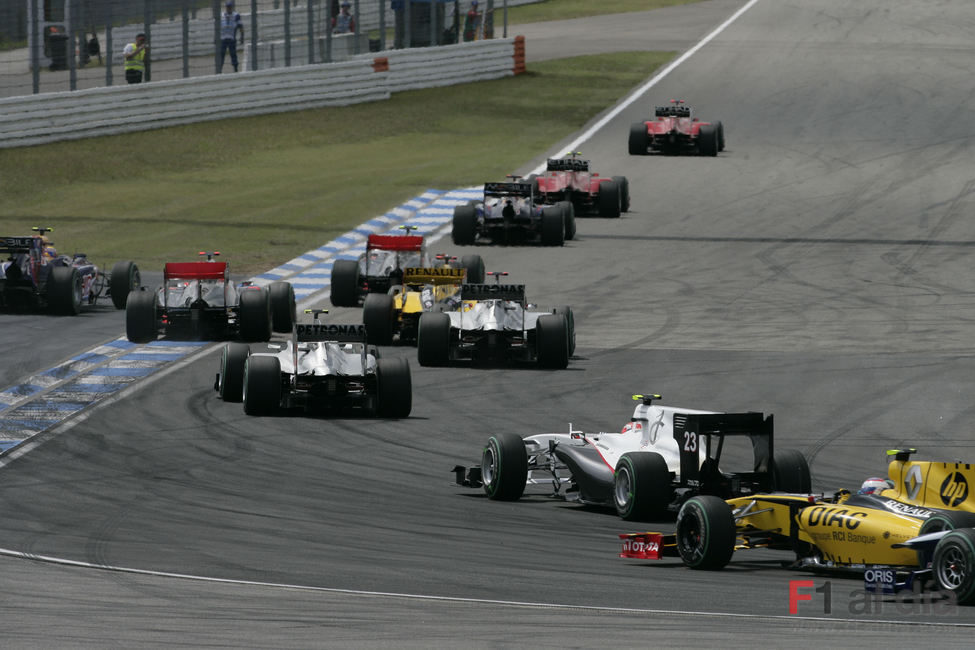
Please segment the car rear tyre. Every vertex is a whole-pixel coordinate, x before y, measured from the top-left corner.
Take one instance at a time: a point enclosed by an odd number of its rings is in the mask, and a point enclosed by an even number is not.
[[[648,130],[645,122],[641,122],[631,124],[628,142],[629,155],[647,155],[650,144]]]
[[[331,273],[330,301],[333,306],[348,307],[357,307],[360,283],[359,266],[357,260],[336,260],[333,265]]]
[[[773,489],[778,491],[803,494],[809,494],[811,490],[811,476],[808,464],[803,454],[797,450],[785,449],[775,452],[773,467]]]
[[[411,373],[408,361],[402,358],[393,358],[377,360],[377,367],[378,401],[377,412],[380,417],[389,418],[405,418],[409,416],[412,406],[412,394]]]
[[[677,548],[684,564],[692,569],[713,570],[720,569],[727,565],[733,555],[736,538],[735,523],[731,508],[725,501],[715,496],[701,495],[689,499],[680,509],[676,523],[676,536]]]
[[[145,343],[156,339],[158,331],[156,308],[156,294],[150,291],[131,291],[126,301],[126,336],[132,343]]]
[[[611,180],[600,183],[598,196],[599,206],[599,216],[605,218],[619,218],[621,213],[621,204],[620,189],[616,182]]]
[[[705,156],[716,156],[718,152],[718,138],[717,131],[714,125],[702,125],[699,130],[697,139],[699,154]]]
[[[428,312],[421,314],[418,325],[417,349],[418,355],[418,361],[421,366],[446,366],[449,361],[450,318],[446,313]]]
[[[951,531],[939,540],[935,549],[931,568],[939,591],[952,593],[956,597],[958,605],[970,605],[975,603],[975,529],[965,528]]]
[[[81,312],[82,292],[82,279],[77,269],[73,267],[56,266],[51,267],[47,282],[47,298],[49,307],[53,313],[61,315],[77,315]]]
[[[658,519],[665,514],[673,496],[669,470],[663,457],[657,452],[628,452],[623,454],[617,464],[614,475],[614,499],[618,515],[626,521],[642,521]]]
[[[363,322],[365,326],[368,343],[376,345],[391,345],[393,336],[393,325],[395,317],[394,299],[392,295],[377,293],[371,293],[366,296],[363,308]]]
[[[470,255],[462,256],[461,261],[461,265],[466,271],[466,275],[465,282],[478,284],[485,282],[485,266],[483,260],[480,255]]]
[[[124,309],[130,292],[139,289],[141,282],[141,276],[137,266],[132,261],[118,262],[113,266],[109,280],[109,293],[113,304],[116,309]]]
[[[239,334],[242,340],[249,342],[259,342],[268,341],[271,337],[271,316],[270,303],[267,292],[262,288],[257,289],[243,289],[239,294],[238,318]]]
[[[559,207],[552,206],[543,208],[541,219],[541,243],[545,246],[560,246],[564,245],[565,237],[565,232],[564,211]]]
[[[527,480],[528,466],[527,450],[521,437],[512,433],[499,433],[490,437],[482,453],[481,466],[481,476],[485,493],[491,500],[512,501],[518,500],[524,492]]]
[[[293,325],[296,321],[296,304],[293,286],[288,282],[272,282],[268,287],[271,313],[272,329],[276,332],[282,333],[291,332]]]
[[[714,124],[717,134],[717,139],[718,151],[724,151],[725,147],[725,141],[724,134],[723,125],[721,121],[715,121]]]
[[[565,230],[564,235],[564,240],[568,241],[574,239],[576,232],[576,226],[574,205],[569,201],[563,201],[556,204],[557,206],[561,206],[563,212],[564,226]]]
[[[249,415],[270,415],[280,406],[281,392],[281,385],[280,362],[276,356],[249,356],[246,360],[244,368],[243,391],[242,397],[244,404],[244,412]]]
[[[612,180],[617,183],[620,193],[620,205],[621,212],[628,212],[630,208],[630,202],[629,183],[627,177],[623,176],[613,176]]]
[[[535,331],[537,350],[537,359],[539,367],[553,369],[563,369],[567,367],[569,358],[569,335],[567,318],[562,314],[547,314],[538,317]]]
[[[218,391],[221,399],[230,402],[240,402],[243,397],[243,391],[245,367],[250,351],[247,345],[235,342],[224,344],[221,361],[221,368]]]
[[[470,205],[461,205],[454,208],[452,227],[452,240],[455,245],[474,245],[476,237],[477,227],[477,218],[476,209]]]
[[[570,306],[559,306],[554,309],[554,313],[564,315],[566,319],[568,339],[568,353],[570,357],[574,355],[576,346],[575,330],[574,325],[574,315]]]

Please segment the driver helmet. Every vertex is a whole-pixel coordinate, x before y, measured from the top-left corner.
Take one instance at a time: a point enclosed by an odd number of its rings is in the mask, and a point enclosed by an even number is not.
[[[625,424],[621,431],[621,434],[625,434],[631,431],[636,430],[638,433],[642,428],[642,423],[632,421]]]
[[[862,495],[879,493],[883,490],[893,488],[892,482],[887,479],[875,477],[872,477],[865,480],[859,489],[858,494]]]

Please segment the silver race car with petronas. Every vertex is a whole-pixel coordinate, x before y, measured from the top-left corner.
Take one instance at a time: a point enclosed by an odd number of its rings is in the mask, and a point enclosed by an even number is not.
[[[698,494],[746,495],[777,490],[809,491],[810,471],[802,454],[793,450],[773,450],[773,416],[756,412],[724,413],[658,405],[659,394],[639,394],[632,397],[637,403],[630,420],[617,432],[588,433],[569,428],[563,433],[542,433],[523,437],[510,432],[495,433],[484,445],[480,466],[453,468],[459,485],[483,488],[490,500],[520,500],[528,489],[589,506],[609,507],[625,520],[656,520],[678,510],[685,501]]]
[[[214,387],[224,401],[243,401],[247,415],[272,415],[282,410],[295,409],[328,414],[363,414],[391,418],[406,418],[412,409],[412,384],[409,362],[401,358],[380,359],[377,349],[367,345],[365,325],[324,324],[318,317],[328,310],[310,310],[314,317],[314,323],[294,323],[291,341],[267,343],[267,350],[253,351],[245,344],[231,343],[225,345]]]

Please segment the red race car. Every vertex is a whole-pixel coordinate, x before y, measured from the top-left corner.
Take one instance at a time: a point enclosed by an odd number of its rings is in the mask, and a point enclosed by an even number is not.
[[[725,148],[723,125],[720,121],[712,122],[704,122],[692,116],[693,110],[681,100],[671,100],[670,105],[656,107],[654,120],[635,123],[631,125],[628,143],[630,155],[646,155],[651,153],[674,154],[694,154],[706,156],[715,156]]]
[[[592,172],[589,160],[579,158],[580,152],[571,152],[564,158],[548,159],[545,174],[529,176],[527,180],[533,183],[535,195],[541,203],[555,204],[561,201],[571,201],[577,215],[596,215],[601,217],[618,218],[622,212],[628,212],[630,203],[628,179],[623,176],[602,177],[597,173]]]

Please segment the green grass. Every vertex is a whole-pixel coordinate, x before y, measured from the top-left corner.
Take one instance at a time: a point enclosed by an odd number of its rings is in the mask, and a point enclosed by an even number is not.
[[[508,8],[509,25],[580,18],[595,15],[636,12],[697,2],[702,0],[547,0],[539,3]],[[496,28],[501,22],[502,4],[501,0],[495,0],[496,15],[494,20]],[[480,1],[482,8],[486,5],[485,0]],[[466,7],[470,2],[461,4]]]
[[[159,269],[164,261],[191,259],[198,250],[221,250],[239,272],[263,271],[324,243],[429,188],[450,189],[499,179],[577,130],[672,58],[672,53],[630,52],[565,59],[533,64],[527,74],[492,81],[399,93],[389,101],[212,122],[116,136],[13,149],[0,149],[0,235],[28,234],[31,226],[54,226],[53,239],[63,252],[84,251],[103,265],[130,258],[146,269]]]

